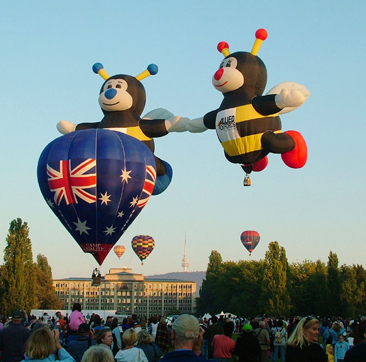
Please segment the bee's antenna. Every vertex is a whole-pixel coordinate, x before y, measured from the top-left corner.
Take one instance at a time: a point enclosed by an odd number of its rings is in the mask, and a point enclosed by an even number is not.
[[[227,42],[221,41],[223,42],[220,42],[217,46],[218,51],[222,53],[225,56],[223,57],[228,57],[226,56],[230,55],[229,46]]]
[[[256,38],[252,49],[250,53],[256,56],[259,50],[262,43],[267,37],[268,34],[266,30],[264,29],[258,29],[255,34]]]
[[[100,75],[104,80],[108,80],[106,79],[111,78],[109,76],[104,69],[103,65],[100,63],[95,63],[92,68],[93,72]]]
[[[151,75],[154,75],[158,73],[158,66],[154,64],[150,64],[147,68],[146,70],[145,70],[141,73],[135,77],[136,79],[140,81],[146,78]]]

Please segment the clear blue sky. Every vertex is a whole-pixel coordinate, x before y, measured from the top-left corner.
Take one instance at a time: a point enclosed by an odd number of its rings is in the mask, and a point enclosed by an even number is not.
[[[293,170],[284,165],[279,155],[270,155],[267,170],[252,175],[252,187],[242,187],[243,172],[239,166],[228,163],[213,130],[201,134],[177,133],[156,140],[156,154],[170,163],[174,171],[173,181],[167,192],[153,198],[118,243],[127,247],[121,261],[111,252],[100,269],[104,275],[112,267],[127,266],[138,272],[148,275],[181,270],[185,237],[190,271],[206,270],[211,249],[220,252],[224,260],[258,260],[264,258],[269,242],[277,240],[286,250],[289,262],[319,259],[326,262],[330,250],[338,254],[340,264],[363,264],[365,259],[365,160],[366,146],[364,141],[366,105],[362,91],[365,83],[366,2],[294,1],[107,1],[40,1],[2,2],[0,6],[0,78],[1,164],[0,253],[4,250],[10,221],[18,217],[29,223],[34,257],[40,252],[47,257],[55,278],[74,276],[89,276],[96,263],[91,255],[84,253],[49,209],[39,191],[36,174],[38,158],[44,147],[59,135],[55,126],[61,118],[74,123],[99,121],[103,116],[97,101],[102,79],[92,72],[91,65],[101,61],[110,75],[118,73],[137,75],[151,63],[159,65],[159,73],[142,81],[148,94],[145,112],[160,107],[190,118],[196,118],[219,106],[223,96],[212,87],[211,79],[223,57],[215,48],[222,39],[229,43],[231,51],[250,51],[257,28],[265,28],[269,33],[258,54],[267,66],[268,75],[267,90],[280,82],[293,81],[304,85],[312,92],[307,102],[294,112],[282,116],[283,130],[293,129],[302,133],[308,144],[308,162],[303,169]],[[151,234],[157,243],[155,249],[142,266],[129,245],[135,234]],[[258,230],[262,240],[250,258],[240,241],[240,233],[248,229]]]

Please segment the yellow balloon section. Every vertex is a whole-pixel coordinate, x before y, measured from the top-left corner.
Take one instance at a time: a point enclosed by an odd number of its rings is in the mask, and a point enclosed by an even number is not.
[[[122,245],[118,245],[114,247],[114,251],[115,253],[118,257],[119,258],[123,255],[125,251],[125,247]]]

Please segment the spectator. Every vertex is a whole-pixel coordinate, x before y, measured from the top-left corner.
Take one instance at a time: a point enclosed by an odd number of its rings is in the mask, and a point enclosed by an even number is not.
[[[112,350],[114,357],[118,352],[118,351],[122,349],[122,344],[121,333],[118,324],[118,318],[113,318],[111,326],[112,336],[113,337]]]
[[[71,341],[72,340],[77,338],[77,334],[78,328],[81,323],[85,323],[85,320],[81,312],[81,305],[78,303],[74,303],[71,315],[70,314],[67,336],[67,343]]]
[[[339,323],[338,322],[334,322],[329,330],[329,333],[332,337],[332,341],[331,343],[334,347],[338,340],[338,336],[341,331],[341,327]]]
[[[146,319],[145,317],[141,317],[141,321],[140,326],[141,326],[141,330],[147,331],[148,330],[147,326]]]
[[[345,337],[343,335],[339,335],[338,337],[338,341],[335,345],[334,350],[334,358],[335,362],[343,362],[344,360],[345,355],[349,347],[348,343],[345,341]]]
[[[123,318],[122,325],[122,330],[123,332],[127,330],[128,329],[129,329],[128,319],[127,318]]]
[[[169,350],[169,334],[166,319],[162,317],[158,325],[155,340],[155,342],[159,348],[164,354],[168,352]]]
[[[105,328],[104,327],[102,324],[102,321],[100,316],[99,315],[95,315],[94,318],[94,323],[92,328],[94,329],[95,333],[96,333],[101,330]]]
[[[363,320],[354,330],[355,334],[355,338],[354,340],[355,346],[347,351],[344,360],[344,362],[357,362],[366,361],[366,320]]]
[[[276,323],[276,327],[272,328],[271,332],[273,337],[274,352],[273,357],[275,358],[271,361],[273,362],[277,362],[278,361],[278,357],[280,354],[281,362],[285,362],[285,348],[287,340],[287,328],[283,326],[283,322],[282,319],[278,319]]]
[[[111,325],[112,327],[113,317],[111,316],[107,316],[106,323],[105,322],[105,327],[107,327],[111,329],[112,331]]]
[[[187,362],[185,361],[196,362],[205,361],[205,359],[200,356],[201,352],[201,346],[203,338],[203,329],[200,330],[198,320],[194,316],[186,314],[182,314],[173,322],[171,336],[174,351],[169,352],[162,357],[161,362]]]
[[[30,336],[30,331],[21,323],[23,316],[23,311],[13,311],[12,318],[12,323],[8,327],[4,327],[0,334],[0,350],[2,353],[2,362],[18,362],[23,360],[23,348],[26,342]]]
[[[157,317],[153,317],[151,320],[151,322],[149,326],[149,332],[152,336],[155,342],[156,332],[157,334],[158,321]]]
[[[261,349],[258,338],[254,335],[251,323],[243,326],[243,332],[239,338],[238,336],[236,343],[234,351],[235,355],[239,356],[239,362],[257,362],[261,355]],[[268,362],[268,349],[266,350],[267,356],[265,361]],[[264,328],[262,331],[266,331],[268,333]]]
[[[269,333],[266,328],[266,324],[265,321],[260,321],[259,324],[259,328],[255,330],[256,335],[258,339],[261,350],[261,356],[260,361],[263,362],[268,362],[268,351],[270,348],[270,337]]]
[[[113,338],[111,330],[108,328],[103,328],[96,333],[95,338],[96,344],[105,348],[110,351],[111,354],[113,355],[111,348],[111,346],[113,342]]]
[[[135,342],[137,341],[137,335],[134,329],[130,328],[124,332],[122,338],[126,346],[124,349],[119,351],[115,356],[116,362],[149,362],[144,352],[141,348],[134,347]]]
[[[107,351],[104,347],[98,346],[91,346],[84,354],[81,362],[115,362],[115,361],[112,354]]]
[[[158,346],[153,340],[152,336],[146,331],[140,331],[138,334],[138,343],[137,348],[141,348],[144,352],[149,362],[154,362],[158,360],[162,357],[163,353],[161,349]]]
[[[223,326],[224,334],[220,335],[215,335],[212,342],[212,345],[214,349],[213,353],[213,357],[219,362],[229,362],[232,356],[235,346],[235,341],[231,338],[233,331],[234,327],[234,323],[231,321],[227,321],[229,322],[224,322]]]
[[[285,353],[286,362],[327,362],[327,357],[324,350],[322,348],[318,343],[319,327],[319,321],[310,316],[301,319],[292,334],[288,340]]]
[[[211,319],[211,325],[207,327],[206,331],[204,332],[203,339],[207,339],[208,347],[208,357],[210,360],[213,356],[213,352],[212,341],[215,335],[224,333],[223,329],[221,325],[218,325],[218,318],[214,315]]]
[[[71,356],[75,359],[76,362],[80,362],[86,350],[91,346],[95,345],[95,341],[93,339],[93,333],[90,329],[89,325],[86,323],[81,323],[78,328],[78,337],[74,340],[70,341],[67,345],[67,350]]]
[[[331,362],[335,362],[334,355],[334,348],[332,344],[328,344],[326,347],[326,353],[328,360],[326,361]]]
[[[36,330],[30,337],[27,343],[25,357],[24,362],[31,360],[34,362],[41,361],[47,362],[51,362],[55,361],[55,357],[54,353],[57,348],[57,355],[59,360],[65,362],[76,362],[73,358],[61,345],[59,341],[59,331],[55,329],[51,333],[51,331],[48,327],[44,327]]]

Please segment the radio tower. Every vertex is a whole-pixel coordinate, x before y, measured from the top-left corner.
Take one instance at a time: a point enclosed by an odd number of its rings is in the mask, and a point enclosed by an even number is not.
[[[186,272],[187,270],[187,268],[189,265],[186,253],[186,241],[185,239],[184,248],[184,258],[182,259],[182,263],[183,271]]]

